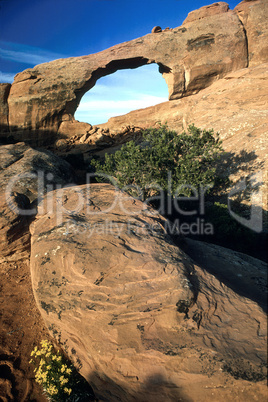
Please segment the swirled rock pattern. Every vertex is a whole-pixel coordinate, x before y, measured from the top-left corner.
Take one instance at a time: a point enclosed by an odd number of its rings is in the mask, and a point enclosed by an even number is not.
[[[262,398],[265,392],[261,384],[250,390],[246,380],[262,380],[265,376],[264,365],[266,357],[266,335],[265,314],[257,304],[238,295],[214,277],[194,264],[181,250],[174,245],[165,233],[165,219],[142,203],[106,184],[94,184],[71,188],[63,193],[50,193],[50,201],[43,203],[50,206],[32,225],[31,273],[34,292],[38,307],[52,335],[64,345],[69,356],[93,387],[97,397],[104,401],[190,401],[225,400],[235,393],[232,388],[236,387],[238,394],[243,391],[250,402],[254,391]],[[241,377],[234,385],[234,378]]]

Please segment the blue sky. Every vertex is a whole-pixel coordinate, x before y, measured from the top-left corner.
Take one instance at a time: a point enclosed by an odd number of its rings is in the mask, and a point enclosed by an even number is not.
[[[190,11],[212,3],[214,1],[156,0],[6,0],[0,0],[0,82],[12,82],[15,74],[38,64],[64,57],[80,56],[95,53],[122,42],[131,40],[149,33],[155,25],[159,25],[163,28],[180,26]],[[99,80],[95,86],[83,97],[75,116],[79,121],[87,121],[93,124],[105,122],[110,117],[126,113],[131,110],[149,106],[168,100],[167,86],[156,65],[151,65],[132,70],[122,70]],[[240,1],[229,1],[229,5],[232,10]]]

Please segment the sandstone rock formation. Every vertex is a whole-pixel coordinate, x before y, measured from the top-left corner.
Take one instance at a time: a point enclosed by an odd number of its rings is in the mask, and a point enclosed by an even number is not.
[[[266,322],[264,313],[258,305],[248,299],[239,296],[213,276],[197,266],[178,248],[174,246],[165,232],[165,220],[158,214],[138,201],[107,184],[94,184],[71,188],[58,198],[55,192],[50,194],[56,213],[44,212],[31,226],[32,239],[31,270],[34,293],[40,311],[52,335],[64,345],[69,356],[92,386],[100,400],[119,401],[206,401],[224,401],[242,393],[245,401],[251,401],[254,395],[258,398],[265,398],[265,385],[261,382],[253,389],[246,380],[261,380],[265,374],[264,367],[266,356]]]
[[[76,121],[77,120],[66,120],[61,123],[58,133],[58,135],[59,139],[62,135],[63,138],[67,138],[72,137],[77,135],[81,137],[81,136],[85,135],[91,131],[92,130],[92,126],[90,124]]]
[[[225,13],[229,11],[229,5],[225,2],[218,2],[207,6],[205,6],[197,10],[195,10],[189,13],[187,17],[183,23],[183,25],[189,23],[209,17],[220,14]]]
[[[162,32],[162,28],[160,26],[156,26],[152,29],[152,33],[158,33]]]
[[[1,211],[0,220],[0,256],[5,257],[12,254],[13,259],[18,258],[20,259],[24,257],[23,251],[29,250],[30,243],[29,224],[36,213],[36,204],[37,198],[42,196],[41,192],[45,193],[50,190],[55,188],[56,185],[65,185],[73,181],[72,170],[69,164],[46,150],[42,152],[35,150],[23,143],[18,143],[14,145],[0,146],[0,180],[1,184],[0,201],[0,207]]]
[[[8,123],[9,125],[8,118],[8,105],[7,101],[11,86],[10,84],[0,84],[0,133],[2,133],[3,133],[5,137],[5,134],[8,130]],[[0,135],[0,139],[1,138],[1,134]]]
[[[268,88],[268,64],[266,63],[250,68],[243,69],[228,74],[222,79],[214,83],[209,87],[190,97],[163,103],[144,109],[136,110],[125,115],[112,118],[106,123],[98,126],[100,130],[105,129],[113,133],[119,133],[122,127],[153,127],[158,120],[163,124],[168,121],[168,127],[179,132],[187,129],[189,125],[193,123],[198,127],[209,129],[213,128],[215,132],[219,132],[224,147],[227,152],[234,151],[239,152],[243,150],[247,152],[254,151],[259,157],[264,162],[267,150],[266,134],[268,130],[268,111],[266,107]]]
[[[32,227],[32,246],[31,265],[33,286],[38,307],[53,337],[65,345],[67,353],[94,388],[100,400],[145,401],[209,401],[244,400],[266,400],[267,391],[263,383],[266,345],[265,317],[261,308],[264,294],[263,284],[265,276],[263,263],[218,247],[188,240],[187,249],[193,260],[172,244],[164,229],[165,219],[147,210],[136,200],[127,197],[107,211],[114,199],[114,189],[108,185],[94,185],[86,198],[88,187],[74,187],[59,193],[51,192],[55,185],[63,186],[73,180],[70,166],[48,152],[37,151],[22,143],[0,147],[0,175],[2,190],[0,194],[0,245],[1,281],[0,343],[16,331],[16,346],[0,349],[0,388],[10,400],[16,392],[19,399],[26,400],[30,394],[28,379],[18,392],[17,383],[23,379],[17,363],[23,352],[25,368],[31,345],[19,352],[28,333],[23,326],[39,326],[34,332],[38,339],[42,325],[27,288],[28,298],[22,293],[13,298],[13,290],[19,292],[26,277],[29,282],[27,263],[30,242],[29,225],[34,215],[26,216],[18,214],[18,209],[36,209],[38,191],[36,174],[39,170],[45,172],[44,187],[50,194]],[[58,153],[84,159],[93,151],[112,151],[126,141],[139,136],[142,128],[152,126],[159,120],[180,132],[192,123],[202,128],[212,128],[220,133],[226,153],[222,163],[226,175],[237,180],[244,175],[262,170],[266,182],[268,117],[267,110],[267,13],[267,0],[241,1],[233,11],[223,2],[204,7],[189,14],[181,27],[156,32],[93,55],[59,60],[34,67],[17,75],[13,84],[0,84],[0,141],[15,142],[23,140],[33,145],[54,144]],[[156,62],[169,87],[169,102],[112,119],[106,124],[94,127],[74,120],[74,113],[84,93],[94,86],[98,79],[119,69],[137,67]],[[24,173],[14,184],[6,197],[7,184],[19,173]],[[246,295],[233,288],[236,277],[241,289],[240,277]],[[36,318],[23,320],[24,311]],[[259,305],[245,297],[252,296]],[[2,372],[8,372],[9,378],[3,377]],[[256,299],[257,288],[262,290]],[[17,302],[21,308],[14,311]],[[232,282],[229,288],[227,278]],[[267,211],[267,198],[264,204]]]
[[[214,244],[188,238],[184,238],[183,249],[187,255],[191,257],[195,262],[198,265],[213,275],[237,293],[245,297],[247,297],[257,302],[263,309],[267,311],[267,264],[263,261],[245,254]]]
[[[246,33],[248,44],[248,60],[249,66],[260,64],[268,61],[268,43],[267,45],[268,28],[267,19],[262,16],[267,16],[268,10],[268,5],[267,1],[255,0],[242,1],[242,2],[238,4],[234,10],[240,19],[244,27]]]
[[[138,135],[142,127],[145,128],[152,127],[159,121],[163,124],[168,123],[168,127],[178,132],[187,131],[188,126],[193,123],[198,127],[205,129],[213,128],[215,132],[219,132],[226,153],[220,163],[223,174],[235,182],[247,175],[257,172],[263,172],[263,208],[268,211],[267,196],[267,176],[268,166],[267,161],[268,143],[267,139],[268,125],[267,95],[268,91],[268,64],[265,63],[240,70],[228,74],[222,79],[215,82],[207,88],[194,95],[184,98],[159,104],[145,109],[136,110],[125,115],[112,118],[106,123],[94,127],[100,135],[105,131],[110,140],[110,146],[114,147]],[[69,152],[79,152],[83,150],[86,159],[87,152],[91,153],[93,148],[89,146],[89,141],[97,147],[104,147],[106,152],[110,152],[106,145],[109,141],[94,141],[94,136],[88,136],[86,143],[73,137],[68,140]]]
[[[73,120],[74,113],[84,93],[91,89],[99,78],[112,73],[120,69],[135,68],[146,64],[155,63],[159,65],[159,70],[167,82],[170,100],[176,99],[193,94],[207,87],[213,82],[231,72],[248,66],[248,54],[246,30],[241,22],[243,18],[249,24],[258,24],[265,27],[265,13],[263,9],[266,5],[264,1],[256,1],[242,7],[244,12],[239,11],[240,19],[235,11],[229,10],[226,3],[219,3],[210,8],[201,9],[188,18],[181,27],[152,34],[115,46],[99,53],[87,56],[58,60],[40,65],[16,75],[8,98],[9,116],[9,126],[12,137],[16,140],[23,138],[31,143],[36,143],[40,144],[53,141],[62,121]],[[264,56],[264,39],[259,47],[254,60],[260,59],[257,53]],[[265,37],[265,30],[263,30],[259,38]]]

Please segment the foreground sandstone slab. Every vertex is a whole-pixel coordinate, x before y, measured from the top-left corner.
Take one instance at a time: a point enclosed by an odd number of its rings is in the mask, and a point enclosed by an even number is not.
[[[251,401],[254,395],[265,398],[265,387],[262,382],[254,385],[249,381],[262,380],[265,375],[264,366],[266,358],[266,318],[261,308],[250,300],[239,296],[212,276],[194,264],[180,249],[173,245],[165,230],[165,220],[142,203],[118,191],[109,184],[97,184],[71,188],[60,194],[50,193],[51,198],[47,204],[54,207],[37,217],[32,226],[31,275],[36,302],[50,332],[65,348],[69,356],[91,384],[101,401],[190,401],[225,400],[243,394],[246,401]]]

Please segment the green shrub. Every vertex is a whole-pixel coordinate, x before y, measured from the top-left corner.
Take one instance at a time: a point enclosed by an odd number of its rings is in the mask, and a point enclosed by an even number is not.
[[[219,203],[220,202],[214,202],[206,211],[206,220],[212,223],[214,227],[215,232],[212,240],[218,242],[224,246],[234,248],[242,252],[246,252],[257,247],[260,237],[254,232],[250,229],[242,225],[233,218],[230,214],[228,209],[228,205]]]
[[[137,196],[141,195],[140,199],[144,200],[153,195],[159,193],[160,189],[170,195],[175,195],[177,190],[180,186],[187,185],[197,188],[201,185],[213,185],[216,171],[215,162],[222,150],[221,143],[218,134],[214,134],[213,130],[202,130],[191,124],[188,129],[189,133],[178,134],[174,131],[168,129],[167,125],[160,125],[159,128],[154,128],[148,129],[143,132],[141,143],[137,144],[133,141],[131,141],[121,147],[121,149],[110,155],[106,154],[104,162],[102,162],[92,159],[91,164],[99,174],[103,173],[114,177],[119,187],[124,189],[132,195]],[[180,195],[191,196],[191,189],[186,186],[180,188]],[[167,178],[172,177],[172,182]]]

